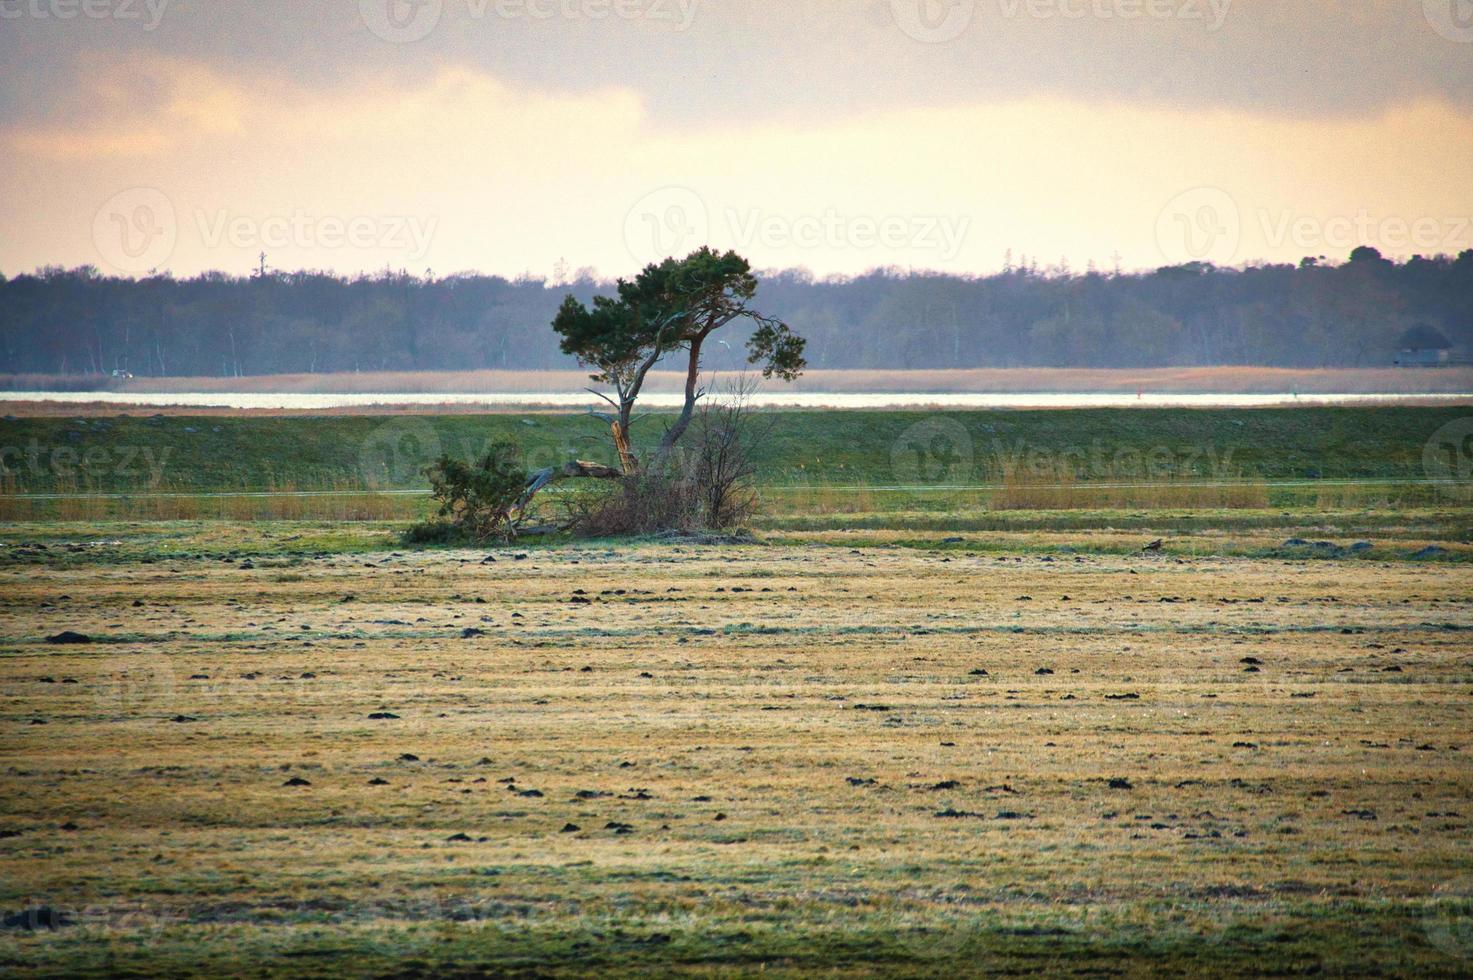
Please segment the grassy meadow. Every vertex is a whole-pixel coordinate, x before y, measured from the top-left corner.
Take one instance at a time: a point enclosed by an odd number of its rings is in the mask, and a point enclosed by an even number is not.
[[[1081,471],[1081,479],[1104,480],[1241,476],[1271,479],[1379,478],[1422,479],[1424,445],[1442,426],[1468,416],[1467,408],[1350,408],[1284,409],[1143,409],[1004,411],[766,411],[771,433],[757,452],[762,481],[771,486],[964,484],[1002,480],[1009,468],[1034,468],[1049,474],[1059,463]],[[427,486],[417,467],[439,450],[467,457],[498,439],[516,441],[534,468],[577,455],[598,459],[608,455],[607,427],[583,414],[530,412],[492,415],[283,417],[255,415],[204,418],[182,415],[20,418],[0,422],[5,471],[17,489],[40,493],[71,480],[79,487],[113,492],[165,487],[204,490],[269,490],[277,487],[399,489]],[[663,431],[661,415],[653,414],[634,430],[640,441],[652,445]]]
[[[2,446],[36,447],[37,468],[8,453],[0,558],[0,972],[20,976],[346,975],[365,976],[910,976],[974,974],[1463,976],[1473,970],[1473,512],[1465,486],[1428,486],[1424,447],[1464,414],[1455,408],[1180,412],[777,413],[761,464],[765,511],[750,539],[563,540],[476,550],[405,549],[398,533],[424,502],[416,469],[427,448],[467,454],[499,435],[516,435],[533,462],[601,451],[597,428],[575,416],[38,418],[4,421]],[[58,447],[98,463],[86,480],[57,471]]]

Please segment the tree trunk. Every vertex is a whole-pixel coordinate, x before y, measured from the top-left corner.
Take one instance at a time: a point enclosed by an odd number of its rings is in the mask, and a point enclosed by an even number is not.
[[[621,467],[625,475],[633,475],[637,470],[638,464],[630,445],[628,435],[628,423],[623,417],[621,412],[621,418],[615,419],[611,424],[612,435],[619,458]]]
[[[508,518],[514,526],[524,519],[527,507],[538,492],[550,484],[571,478],[620,479],[624,474],[620,470],[598,463],[579,460],[572,460],[559,467],[547,467],[530,475],[525,489],[508,513]]]
[[[701,349],[704,337],[692,341],[690,350],[682,411],[675,422],[666,433],[657,451],[656,459],[658,463],[663,463],[690,425],[698,396],[697,384],[699,375]]]

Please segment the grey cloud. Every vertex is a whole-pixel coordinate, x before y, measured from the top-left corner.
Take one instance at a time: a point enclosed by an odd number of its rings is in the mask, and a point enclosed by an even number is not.
[[[937,44],[914,39],[900,29],[908,0],[416,0],[440,5],[433,29],[412,43],[392,44],[368,29],[357,0],[170,0],[154,28],[124,17],[44,17],[56,0],[0,0],[0,63],[7,65],[0,95],[0,123],[85,117],[98,109],[75,84],[89,60],[147,53],[205,61],[227,76],[287,78],[306,87],[337,86],[375,78],[415,84],[449,63],[471,65],[512,83],[546,91],[580,92],[615,86],[633,88],[647,101],[655,126],[714,126],[731,117],[802,120],[876,109],[999,101],[1041,96],[1167,106],[1243,108],[1308,116],[1367,114],[1410,99],[1430,98],[1473,107],[1473,44],[1448,40],[1431,27],[1420,1],[1351,3],[1334,0],[1235,0],[1216,26],[1211,0],[974,0],[964,32]],[[142,79],[118,79],[141,107],[158,98]],[[956,0],[913,0],[927,8],[934,23]],[[629,20],[611,11],[618,3],[645,14]],[[689,29],[681,30],[684,5],[695,3]],[[97,0],[141,9],[148,0]]]

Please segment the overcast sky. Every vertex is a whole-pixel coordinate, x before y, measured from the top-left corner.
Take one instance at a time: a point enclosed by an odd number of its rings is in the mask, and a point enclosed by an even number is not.
[[[743,250],[760,267],[805,266],[822,275],[883,265],[988,273],[1025,254],[1043,266],[1147,268],[1196,258],[1228,263],[1344,254],[1362,243],[1396,256],[1473,249],[1473,0],[371,0],[0,0],[0,271],[11,275],[47,264],[95,264],[108,273],[248,271],[263,250],[271,267],[553,275],[559,268],[625,275],[646,261],[706,243]]]

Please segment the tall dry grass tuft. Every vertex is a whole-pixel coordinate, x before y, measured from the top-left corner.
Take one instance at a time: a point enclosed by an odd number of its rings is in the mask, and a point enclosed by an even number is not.
[[[1396,368],[1342,368],[1308,369],[1243,366],[1208,366],[1129,369],[1095,368],[977,368],[910,370],[810,370],[794,384],[774,383],[770,390],[820,392],[970,392],[993,393],[1083,392],[1138,392],[1295,393],[1463,393],[1473,387],[1473,368],[1461,366],[1419,372]],[[526,371],[476,370],[432,372],[357,372],[226,377],[143,377],[122,381],[98,376],[0,375],[0,389],[36,391],[221,392],[322,393],[456,393],[581,391],[588,381],[585,373],[577,370]],[[648,375],[646,391],[675,392],[683,389],[684,371],[656,371]]]
[[[11,476],[0,476],[0,521],[15,523],[37,521],[82,522],[113,520],[156,522],[213,520],[233,522],[276,521],[317,521],[372,522],[422,519],[428,509],[427,496],[376,493],[345,485],[320,493],[296,493],[290,484],[280,484],[267,493],[195,493],[165,488],[137,494],[97,493],[70,480],[58,483],[54,496],[28,497]]]
[[[1009,466],[1004,472],[1002,484],[989,501],[989,508],[996,510],[1172,509],[1263,509],[1269,506],[1268,486],[1262,481],[1235,479],[1216,481],[1201,477],[1163,478],[1093,483],[1079,480],[1073,469],[1065,465],[1043,471]]]
[[[1390,505],[1390,494],[1388,488],[1347,485],[1327,485],[1314,488],[1314,508],[1324,511],[1334,511],[1378,506],[1383,507]]]
[[[835,487],[825,482],[801,486],[771,487],[760,490],[762,512],[776,516],[818,515],[873,513],[882,508],[875,492],[867,487]]]
[[[59,479],[55,482],[55,493],[67,495],[56,499],[55,504],[58,520],[70,522],[84,522],[102,519],[107,513],[107,498],[98,495],[94,488],[81,485],[74,479]]]

